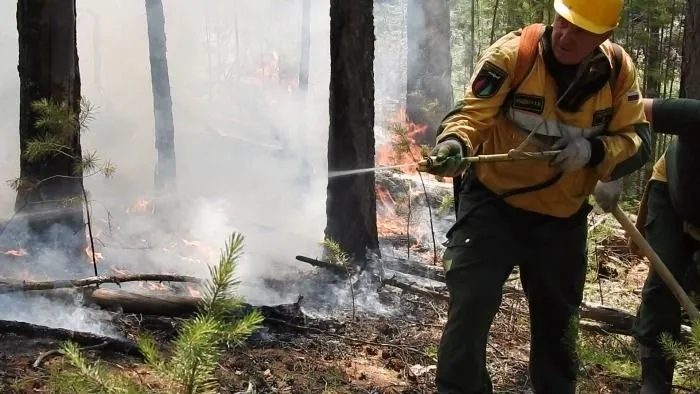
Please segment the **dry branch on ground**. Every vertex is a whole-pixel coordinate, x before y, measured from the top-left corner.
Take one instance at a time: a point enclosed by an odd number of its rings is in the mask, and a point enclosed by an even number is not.
[[[3,280],[0,284],[0,293],[6,293],[22,291],[35,291],[56,289],[82,287],[109,283],[118,285],[121,283],[141,281],[199,283],[203,280],[191,276],[160,274],[135,274],[133,275],[99,276],[90,277],[82,279],[49,281],[11,281]]]

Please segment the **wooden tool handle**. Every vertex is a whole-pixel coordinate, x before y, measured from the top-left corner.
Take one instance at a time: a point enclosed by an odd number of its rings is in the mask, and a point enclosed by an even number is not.
[[[642,253],[649,259],[651,268],[656,271],[669,288],[684,309],[692,320],[700,320],[700,313],[692,301],[657,254],[619,206],[616,206],[612,212],[614,216],[637,245]]]

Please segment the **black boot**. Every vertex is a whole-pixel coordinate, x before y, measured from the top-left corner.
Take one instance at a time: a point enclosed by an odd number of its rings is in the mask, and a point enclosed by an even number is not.
[[[643,357],[641,360],[641,366],[642,386],[640,394],[670,394],[671,392],[675,362],[661,357]]]

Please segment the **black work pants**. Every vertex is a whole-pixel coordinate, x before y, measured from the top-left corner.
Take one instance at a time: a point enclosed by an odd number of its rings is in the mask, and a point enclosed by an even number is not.
[[[697,271],[692,255],[700,248],[700,244],[683,231],[683,220],[672,207],[667,184],[663,182],[652,180],[649,187],[647,219],[645,225],[645,235],[648,242],[686,292],[697,285]],[[663,331],[679,340],[681,321],[681,309],[680,305],[661,277],[652,269],[645,282],[642,292],[642,298],[635,322],[634,333],[640,348],[641,357],[663,357],[663,352],[658,338]]]
[[[446,280],[450,295],[448,318],[439,346],[436,383],[439,393],[479,394],[494,392],[486,366],[486,347],[489,330],[502,300],[502,287],[516,264],[520,267],[521,281],[528,300],[531,327],[530,374],[535,392],[545,394],[553,393],[562,394],[575,393],[578,364],[576,348],[578,309],[582,300],[587,266],[587,215],[592,207],[585,203],[579,212],[568,218],[557,218],[517,209],[500,200],[484,203],[470,213],[467,220],[453,232],[444,256],[446,268]],[[494,194],[473,178],[466,183],[460,194],[459,209],[460,217],[472,207]]]

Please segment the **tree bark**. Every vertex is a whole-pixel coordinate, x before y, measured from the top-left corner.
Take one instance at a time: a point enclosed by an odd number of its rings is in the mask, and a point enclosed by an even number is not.
[[[301,59],[299,73],[299,87],[302,91],[306,91],[308,88],[309,73],[310,57],[310,16],[311,0],[302,0],[302,9],[301,44]]]
[[[373,71],[374,47],[373,2],[369,0],[332,0],[330,7],[331,27],[330,48],[331,64],[330,87],[330,124],[328,148],[328,161],[329,171],[337,171],[373,167],[375,163],[374,114],[374,80]],[[378,253],[375,178],[373,171],[351,176],[329,178],[327,190],[327,225],[325,231],[326,236],[333,239],[359,264],[364,264],[368,250]]]
[[[157,190],[166,192],[172,191],[175,186],[176,172],[176,161],[174,135],[174,123],[173,118],[166,45],[165,22],[162,0],[145,0],[148,32],[149,52],[153,98],[155,129],[155,146],[157,150],[157,161],[155,171],[155,185]]]
[[[661,50],[662,39],[660,22],[658,16],[654,13],[660,6],[656,0],[652,0],[647,3],[647,20],[648,38],[646,43],[645,54],[644,81],[643,85],[644,91],[644,97],[649,98],[659,97],[661,88],[661,67],[662,63]],[[639,177],[636,183],[634,193],[636,198],[640,198],[647,180],[651,178],[654,162],[653,160],[644,165],[638,172]],[[658,133],[651,133],[651,145],[656,149],[658,137]]]
[[[686,3],[683,46],[681,69],[680,92],[680,97],[700,99],[700,0],[688,0]]]
[[[451,81],[452,61],[450,47],[450,8],[447,0],[408,0],[407,9],[407,87],[406,112],[408,120],[414,124],[427,126],[427,130],[416,138],[417,143],[434,145],[437,127],[444,116],[453,107],[453,91]]]
[[[76,40],[76,13],[75,0],[19,0],[17,4],[17,21],[19,56],[18,70],[20,81],[19,131],[20,135],[20,180],[15,207],[16,214],[26,215],[33,247],[48,247],[66,252],[69,258],[77,260],[85,255],[85,227],[82,204],[82,171],[79,165],[82,160],[79,126],[75,127],[67,145],[61,149],[61,154],[47,155],[38,160],[30,161],[24,154],[29,142],[43,135],[45,131],[37,127],[38,114],[32,110],[32,103],[44,98],[55,103],[66,103],[73,114],[78,117],[80,113],[81,85]]]

